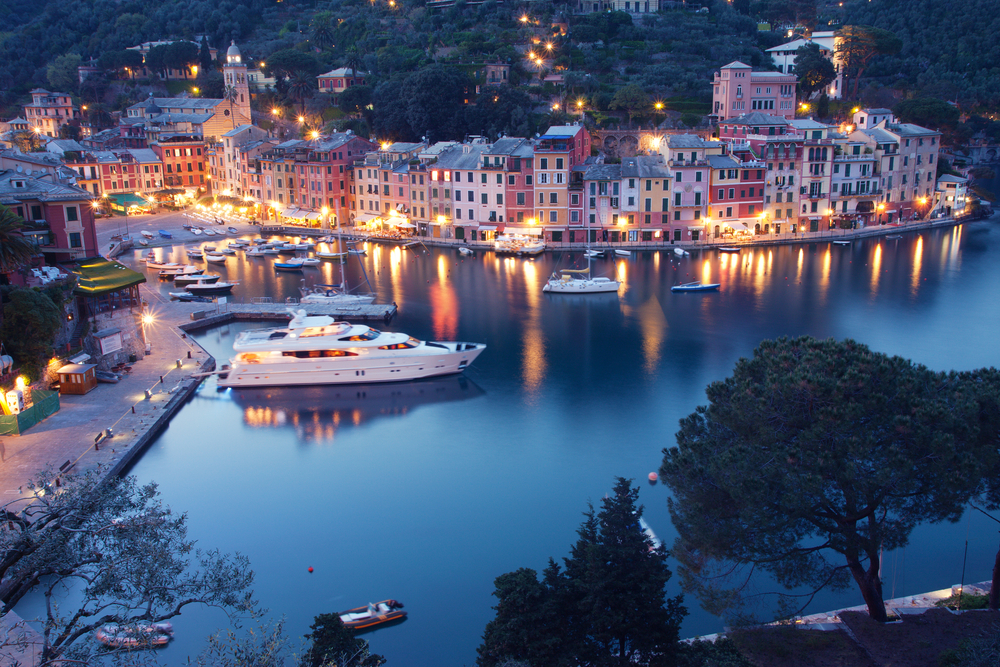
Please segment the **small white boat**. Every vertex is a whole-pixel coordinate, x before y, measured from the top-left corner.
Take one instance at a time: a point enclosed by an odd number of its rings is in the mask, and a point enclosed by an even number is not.
[[[236,283],[224,282],[214,282],[212,283],[197,283],[186,286],[188,292],[197,296],[206,295],[211,295],[226,294],[231,292]]]
[[[317,258],[302,258],[302,266],[317,266],[321,264],[321,260]]]
[[[199,236],[203,234],[203,230],[200,228],[194,227],[191,229],[191,233],[197,236]]]
[[[145,239],[139,239],[138,241],[141,246],[148,246],[149,242]]]
[[[375,295],[353,294],[348,293],[340,287],[333,285],[316,285],[311,288],[299,288],[302,295],[300,302],[305,303],[337,305],[359,305],[368,304],[374,301]]]
[[[663,546],[662,543],[643,518],[639,517],[639,523],[640,527],[643,532],[648,538],[652,544],[652,550],[659,549]]]
[[[280,250],[278,248],[268,247],[264,247],[262,252],[266,255],[276,255],[280,254]]]
[[[269,242],[265,239],[261,238],[256,238],[251,241],[252,244],[256,246],[263,245],[267,244]]]
[[[843,240],[837,240],[832,242],[834,245],[847,246],[851,245],[851,241]]]
[[[104,645],[115,648],[131,648],[147,646],[163,646],[169,642],[174,633],[172,624],[168,622],[151,623],[147,622],[140,622],[133,626],[128,626],[116,624],[107,624],[95,631],[94,637]]]
[[[230,245],[219,249],[219,252],[228,256],[232,256],[237,254],[237,250]]]
[[[190,249],[186,251],[186,256],[193,258],[203,258],[203,252],[199,249]]]
[[[738,253],[742,250],[738,247],[732,246],[721,246],[717,249],[721,252],[726,253]]]
[[[585,255],[590,258],[599,258],[604,256],[604,253],[602,251],[592,250],[586,250]]]
[[[631,252],[626,250],[620,249],[615,249],[614,253],[618,256],[629,257],[631,257]]]
[[[155,234],[151,232],[146,230],[143,230],[139,233],[143,236],[148,239],[152,238],[156,235]]]
[[[218,274],[195,274],[191,275],[179,275],[174,280],[174,285],[178,287],[182,287],[186,285],[195,284],[209,284],[217,282],[222,277]]]
[[[606,277],[589,277],[590,267],[586,269],[562,269],[558,273],[554,273],[543,287],[543,292],[566,293],[594,293],[617,292],[620,287],[620,282]]]
[[[192,265],[183,265],[179,267],[164,269],[159,272],[159,276],[162,278],[173,278],[182,275],[192,275],[202,273],[201,269]]]
[[[673,251],[676,256],[680,257],[689,256],[690,253],[682,248],[676,247]]]
[[[238,229],[234,227],[228,227],[227,230],[228,233],[234,235],[238,234]]]
[[[206,236],[214,236],[216,235],[216,231],[209,228],[205,228],[203,232]]]
[[[465,246],[462,246],[458,247],[458,252],[463,255],[470,256],[474,254],[473,250]]]
[[[315,254],[317,258],[324,260],[330,260],[339,259],[343,260],[347,256],[347,252],[336,252],[316,251]]]
[[[202,250],[206,252],[215,252],[216,250],[216,246],[214,245],[210,245],[206,244],[201,247]]]
[[[226,259],[226,255],[218,253],[208,253],[205,255],[205,259],[207,262],[218,263],[225,263]]]
[[[251,248],[246,251],[245,256],[250,258],[259,257],[257,258],[264,257],[266,254],[263,249],[255,247],[256,248]]]
[[[188,266],[177,263],[169,262],[159,262],[152,260],[146,260],[146,268],[152,270],[180,269],[183,266]]]

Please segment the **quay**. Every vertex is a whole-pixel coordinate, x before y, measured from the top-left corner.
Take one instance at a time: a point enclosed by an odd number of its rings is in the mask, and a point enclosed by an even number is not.
[[[324,304],[302,303],[297,302],[277,303],[231,303],[221,304],[210,310],[193,311],[190,315],[192,322],[178,325],[179,330],[189,332],[209,328],[233,321],[266,321],[286,323],[291,319],[290,311],[305,310],[307,315],[318,316],[323,314],[331,317],[365,321],[380,320],[388,323],[397,312],[398,308],[395,304],[369,304],[350,306],[339,306]]]
[[[988,218],[987,214],[980,218],[969,217],[929,219],[864,227],[856,229],[833,229],[814,232],[810,231],[773,233],[737,238],[729,235],[695,241],[667,242],[661,240],[640,242],[611,242],[600,240],[590,244],[591,248],[624,250],[629,252],[681,249],[688,251],[713,250],[721,246],[734,247],[754,247],[805,244],[838,241],[850,241],[901,234],[953,226]],[[376,234],[355,230],[345,229],[340,233],[344,239],[352,241],[368,241],[403,247],[405,242],[442,247],[454,247],[465,246],[476,251],[493,250],[493,241],[469,240],[420,236],[406,237],[402,239],[383,239]],[[259,228],[262,236],[269,234],[308,237],[321,237],[329,235],[333,229],[308,228],[291,225],[266,225]],[[546,242],[546,251],[583,251],[588,247],[585,242]]]

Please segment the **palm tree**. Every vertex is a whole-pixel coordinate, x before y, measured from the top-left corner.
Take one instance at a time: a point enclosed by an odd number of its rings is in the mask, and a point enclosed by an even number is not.
[[[230,107],[230,115],[233,125],[234,130],[237,126],[233,106],[234,102],[239,96],[239,91],[235,86],[227,85],[224,90],[223,97],[224,99],[229,101]]]
[[[305,101],[313,95],[315,84],[315,78],[306,72],[301,71],[294,73],[288,88],[288,93],[290,97],[299,101],[300,105],[300,113],[304,116],[305,110]]]
[[[362,57],[360,52],[356,46],[350,49],[347,54],[346,67],[350,69],[351,73],[351,84],[352,86],[356,85],[356,77],[362,63]]]
[[[27,264],[37,253],[37,249],[34,243],[20,232],[25,223],[25,221],[8,208],[0,205],[0,273],[9,273]]]
[[[319,12],[313,18],[311,24],[311,41],[321,52],[332,45],[335,35],[335,31],[330,12]]]

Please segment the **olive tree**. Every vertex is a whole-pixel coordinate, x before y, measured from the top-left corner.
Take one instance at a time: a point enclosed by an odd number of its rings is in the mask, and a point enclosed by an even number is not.
[[[25,487],[28,498],[11,501],[0,507],[0,612],[6,613],[28,594],[44,597],[44,616],[36,620],[41,626],[40,665],[76,660],[86,661],[99,650],[92,633],[105,624],[114,623],[133,628],[144,622],[161,622],[178,615],[190,605],[206,605],[220,608],[231,614],[255,608],[250,587],[255,577],[245,556],[198,550],[187,536],[186,514],[176,514],[162,504],[155,484],[140,486],[133,477],[104,479],[101,470],[77,476],[60,478],[44,473]]]

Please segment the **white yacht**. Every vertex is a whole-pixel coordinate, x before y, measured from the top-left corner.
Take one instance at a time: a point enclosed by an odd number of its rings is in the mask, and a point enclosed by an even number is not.
[[[325,284],[318,284],[309,288],[300,287],[301,296],[300,303],[307,303],[341,305],[366,305],[372,303],[375,298],[375,294],[351,294],[340,286]]]
[[[558,273],[554,273],[543,287],[543,292],[566,293],[591,293],[618,292],[620,285],[619,281],[604,277],[590,277],[590,267],[586,269],[562,269]]]
[[[403,333],[382,332],[367,326],[335,321],[329,316],[307,316],[305,310],[299,310],[285,328],[268,328],[248,330],[240,333],[234,343],[235,356],[230,360],[231,368],[220,375],[219,387],[275,386],[368,383],[410,380],[462,372],[482,353],[487,345],[481,343],[420,341]]]

